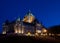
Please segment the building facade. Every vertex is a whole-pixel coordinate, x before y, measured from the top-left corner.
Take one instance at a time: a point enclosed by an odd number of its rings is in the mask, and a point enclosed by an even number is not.
[[[18,33],[25,34],[29,32],[33,34],[37,32],[40,33],[43,28],[44,28],[42,24],[40,23],[39,22],[31,12],[28,12],[21,21],[20,17],[19,19],[18,17],[15,21],[9,22],[7,19],[5,23],[3,23],[3,32],[1,33],[5,34],[12,33],[16,33],[17,34]]]

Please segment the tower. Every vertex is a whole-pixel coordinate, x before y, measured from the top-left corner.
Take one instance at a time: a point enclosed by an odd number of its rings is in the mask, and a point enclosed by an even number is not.
[[[7,20],[3,23],[2,28],[3,26],[3,30],[2,34],[7,34],[7,33],[9,29],[9,21]]]
[[[19,17],[15,22],[14,29],[15,33],[21,33],[21,21]]]
[[[35,18],[31,12],[30,9],[29,11],[25,16],[23,20],[23,22],[32,23],[33,22]]]

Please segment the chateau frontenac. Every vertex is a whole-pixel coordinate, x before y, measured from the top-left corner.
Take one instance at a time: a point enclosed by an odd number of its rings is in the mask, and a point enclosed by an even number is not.
[[[3,30],[2,34],[7,34],[11,33],[18,34],[18,33],[22,34],[26,34],[30,32],[32,34],[38,33],[42,33],[44,29],[47,29],[41,24],[43,23],[40,23],[30,11],[28,12],[27,12],[25,16],[24,16],[22,20],[19,18],[21,17],[17,18],[15,21],[9,22],[7,19],[4,24],[3,22],[3,27],[2,25]]]

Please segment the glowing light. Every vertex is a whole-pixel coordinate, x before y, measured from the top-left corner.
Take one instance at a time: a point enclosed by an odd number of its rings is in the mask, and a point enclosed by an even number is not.
[[[44,30],[44,32],[47,32],[47,30]]]
[[[6,34],[6,30],[5,32],[4,30],[2,34]]]
[[[60,36],[60,34],[57,34],[57,36]]]
[[[16,29],[15,32],[16,33],[18,33]]]
[[[26,16],[25,17],[23,20],[25,22],[32,23],[34,21],[35,17],[30,13]]]
[[[26,34],[29,36],[31,36],[31,33],[29,32]]]
[[[21,30],[19,30],[18,33],[21,33]]]
[[[54,36],[54,34],[51,35]]]
[[[39,36],[39,34],[37,33],[35,33],[35,36]]]
[[[48,31],[45,29],[43,29],[42,32],[46,33]]]
[[[34,18],[35,17],[30,16],[29,20],[28,21],[29,23],[33,22]]]
[[[52,33],[49,33],[49,37],[51,34]]]
[[[47,35],[47,34],[48,33],[44,34]]]
[[[34,36],[29,32],[26,34],[24,35],[28,36]]]
[[[24,31],[24,26],[22,26],[22,30],[21,32],[23,35]]]
[[[40,34],[43,35],[43,33]]]
[[[36,30],[37,33],[41,33],[41,30]]]
[[[23,29],[21,33],[23,34],[24,33]]]

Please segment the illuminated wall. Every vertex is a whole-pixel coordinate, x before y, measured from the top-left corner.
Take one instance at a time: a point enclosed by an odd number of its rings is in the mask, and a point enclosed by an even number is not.
[[[11,30],[9,29],[14,30],[14,33],[23,33],[21,34],[25,33],[29,33],[27,32],[34,33],[36,32],[41,33],[41,30],[43,26],[41,25],[43,24],[38,23],[35,17],[36,16],[32,16],[34,15],[30,12],[28,13],[27,14],[23,19],[24,20],[20,20],[20,18],[19,18],[13,22],[8,25],[7,26],[10,26],[8,27],[5,26],[7,25],[3,25],[6,27],[2,27],[4,28],[2,33],[4,34],[9,33],[7,32]],[[15,27],[11,29],[10,27],[11,27]],[[45,29],[44,32],[46,31]]]

